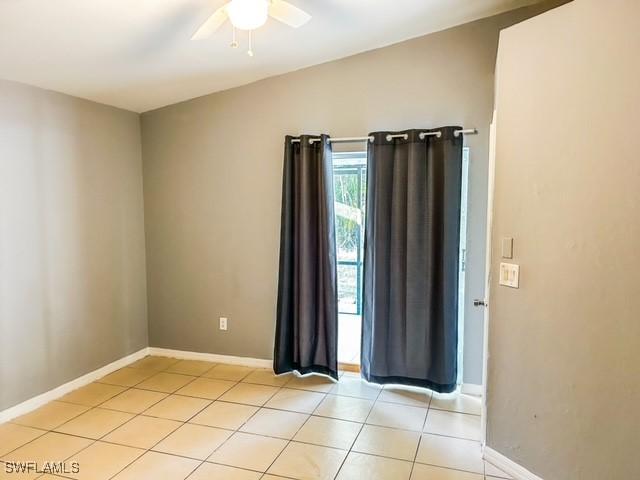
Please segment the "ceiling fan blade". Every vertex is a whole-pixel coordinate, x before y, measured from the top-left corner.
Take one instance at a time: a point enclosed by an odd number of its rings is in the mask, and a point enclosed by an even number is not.
[[[198,29],[191,38],[191,40],[198,40],[207,38],[213,34],[228,18],[227,9],[228,4],[225,5],[217,9]]]
[[[311,19],[311,15],[284,0],[272,0],[269,7],[269,15],[273,18],[285,24],[294,28],[300,27],[306,23]]]

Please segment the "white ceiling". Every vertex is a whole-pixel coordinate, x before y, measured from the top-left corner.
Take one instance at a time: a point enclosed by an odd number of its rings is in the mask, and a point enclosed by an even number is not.
[[[248,57],[243,49],[230,49],[231,27],[227,22],[211,39],[197,42],[190,40],[191,33],[216,9],[227,0],[0,0],[0,78],[17,81],[140,112],[247,83],[260,79],[387,45],[533,3],[538,0],[289,0],[314,16],[309,23],[296,30],[270,19],[265,26],[254,33],[255,58]],[[242,46],[246,48],[246,39],[242,38]]]

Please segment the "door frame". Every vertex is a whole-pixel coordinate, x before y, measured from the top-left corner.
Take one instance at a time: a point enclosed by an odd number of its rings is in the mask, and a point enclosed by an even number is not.
[[[488,173],[487,196],[486,235],[485,270],[485,296],[483,346],[483,369],[481,409],[481,442],[483,451],[486,445],[487,431],[487,397],[489,346],[489,334],[490,312],[491,305],[489,301],[490,297],[491,279],[492,249],[493,214],[495,179],[496,149],[496,132],[497,112],[494,108],[492,121],[489,128],[489,152]]]

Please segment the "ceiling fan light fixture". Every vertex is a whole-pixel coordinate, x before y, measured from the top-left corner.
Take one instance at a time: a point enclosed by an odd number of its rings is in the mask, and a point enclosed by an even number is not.
[[[234,27],[241,30],[252,30],[260,27],[265,24],[268,18],[269,4],[268,0],[232,0],[226,8],[230,20]]]

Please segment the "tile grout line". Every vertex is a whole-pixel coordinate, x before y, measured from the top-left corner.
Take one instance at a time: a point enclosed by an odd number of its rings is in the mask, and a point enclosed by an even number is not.
[[[378,391],[378,393],[372,403],[368,413],[361,425],[360,429],[357,436],[354,439],[342,462],[335,475],[333,479],[337,479],[341,472],[343,467],[352,451],[354,446],[362,432],[370,415],[373,409],[378,401],[381,394],[385,386],[381,386]],[[360,374],[359,378],[362,380],[362,375]]]
[[[287,440],[287,442],[283,449],[282,449],[274,459],[269,466],[264,472],[261,478],[268,474],[267,473],[273,466],[280,457],[284,451],[285,451],[302,428],[306,424],[318,407],[327,397],[328,393],[323,393],[323,398],[317,404],[312,411],[308,416],[307,420],[299,427],[291,438]],[[281,388],[281,390],[286,387],[287,384],[291,382],[291,380]],[[315,393],[321,393],[320,391]]]
[[[114,478],[140,458],[144,455],[150,452],[174,456],[178,456],[184,458],[192,458],[188,457],[183,457],[179,455],[170,454],[165,452],[159,452],[152,449],[165,440],[179,429],[190,423],[188,422],[198,415],[204,410],[214,403],[216,400],[207,399],[209,403],[197,411],[190,417],[184,421],[179,421],[183,424],[173,430],[155,443],[141,455],[128,464],[114,475],[110,479]],[[209,369],[204,372],[195,378],[190,382],[179,388],[176,392],[181,389],[192,383],[199,378],[209,378],[203,376],[221,364],[217,363]],[[150,406],[138,415],[136,416],[144,416],[143,413],[147,411],[165,399],[172,395],[176,394],[175,392],[168,395],[168,396]],[[207,459],[203,460],[188,473],[185,479],[192,475],[195,471],[203,465],[206,460]],[[233,386],[221,394],[218,398],[231,389],[238,385],[241,381],[235,381]],[[172,365],[179,363],[179,359],[178,362],[174,362]],[[163,418],[161,417],[151,417],[154,418]],[[201,398],[199,397],[192,397],[195,398]],[[190,425],[196,425],[195,423]],[[200,460],[198,459],[192,459],[195,460]]]
[[[100,441],[111,433],[142,415],[143,412],[140,412],[122,424],[107,433],[83,449],[66,458],[65,461],[69,460],[72,457],[79,454]],[[155,374],[127,388],[123,391],[115,395],[93,407],[94,409],[99,407],[113,398],[126,392],[133,389],[137,385],[155,376],[159,373],[165,372],[170,367],[169,365],[166,369],[157,371]],[[115,474],[109,477],[109,480],[120,474],[120,473],[131,465],[144,455],[149,452],[149,449],[145,449],[129,446],[125,447],[141,450],[145,450],[141,454],[125,465],[122,469],[118,470]],[[173,394],[168,392],[157,392],[160,393],[167,393],[168,395],[162,399],[148,407],[144,411],[148,410]],[[165,436],[163,439],[167,437],[177,430],[180,426]],[[179,360],[171,364],[171,365],[175,365]],[[123,412],[127,414],[132,412]],[[195,379],[188,383],[190,383],[196,379]],[[103,443],[109,443],[108,441]]]
[[[172,393],[164,391],[152,390],[140,388],[136,385],[120,392],[102,403],[95,406],[91,406],[62,400],[55,400],[53,401],[80,406],[88,406],[89,409],[98,408],[127,413],[133,413],[103,406],[104,403],[132,389],[146,391],[144,392],[163,393],[168,397],[174,395],[182,397],[214,401],[239,405],[250,405],[250,404],[227,400],[220,400],[221,396],[228,392],[232,387],[231,387],[215,399],[201,396],[189,395],[179,392],[183,387]],[[296,390],[302,392],[316,393],[325,395],[328,397],[344,397],[354,399],[373,401],[388,405],[400,406],[416,408],[427,408],[427,407],[404,403],[381,400],[374,400],[369,398],[350,395],[327,393],[321,391],[287,387],[286,386],[280,387],[270,384],[253,383],[241,381],[242,382],[235,382],[234,387],[238,384],[242,384],[271,387],[279,389]],[[429,410],[473,417],[481,417],[476,414],[443,409],[430,406]],[[474,441],[478,441],[477,439],[464,437],[459,437],[431,432],[423,432],[435,435]],[[272,406],[266,407],[273,410],[292,411]],[[387,427],[408,431],[419,431],[398,427]],[[30,426],[17,423],[13,421],[6,422],[28,427]],[[324,415],[313,413],[316,416],[327,417]],[[371,424],[378,426],[385,427],[385,425]],[[148,417],[154,415],[144,415]],[[36,428],[43,430],[38,427],[29,427]],[[218,379],[209,379],[213,381]],[[231,382],[229,380],[224,381]]]
[[[151,447],[152,448],[147,449],[140,447],[136,447],[115,442],[103,440],[103,436],[98,440],[86,437],[59,432],[52,432],[52,433],[79,438],[82,438],[93,441],[86,447],[71,455],[69,458],[83,451],[98,442],[141,450],[146,451],[127,465],[128,466],[146,453],[150,452],[173,456],[197,461],[201,462],[200,465],[204,463],[214,463],[218,464],[220,463],[208,461],[209,456],[204,460],[184,455],[153,450],[153,447],[160,443],[178,429],[187,424],[204,426],[208,428],[224,430],[236,433],[242,433],[253,436],[269,438],[280,440],[288,440],[281,437],[275,437],[277,436],[248,432],[243,432],[238,429],[236,430],[227,429],[219,427],[212,427],[208,425],[203,425],[192,423],[191,424],[189,419],[187,422],[178,421],[183,424],[170,432]],[[355,443],[355,439],[349,450],[308,442],[291,439],[288,443],[294,442],[314,446],[318,446],[335,450],[347,451],[349,453],[353,451],[352,448]],[[464,470],[452,467],[447,467],[440,465],[425,463],[419,463],[426,465],[431,465],[435,467],[469,473],[478,474],[468,470]],[[407,460],[385,455],[370,453],[363,453],[370,456],[387,459],[405,461]],[[318,418],[326,418],[353,423],[359,423],[361,427],[358,436],[365,425],[372,425],[370,424],[364,424],[360,422],[355,422],[347,420],[338,419],[333,417],[320,417],[313,415],[309,415],[308,421],[311,416],[314,416]],[[264,473],[258,471],[235,466],[227,465],[232,467],[259,473]],[[214,452],[229,440],[229,438],[214,450]],[[394,430],[398,430],[391,427],[379,427],[382,428],[388,428]],[[416,433],[418,432],[407,430],[402,430],[409,432]],[[195,416],[199,414],[202,410],[193,415]],[[152,418],[161,418],[159,417],[149,417]],[[243,423],[239,429],[245,424]],[[298,412],[290,412],[293,413],[300,413]],[[364,452],[354,452],[357,453],[362,453]],[[145,416],[141,414],[138,416]],[[219,465],[225,465],[224,463]]]
[[[153,451],[152,449],[167,438],[185,425],[193,418],[213,403],[213,401],[209,401],[209,403],[199,410],[185,421],[180,421],[181,425],[177,427],[159,440],[137,457],[109,478],[111,480],[121,473],[143,456],[150,452],[167,454],[166,453]],[[101,438],[103,438],[127,423],[140,416],[144,416],[143,413],[147,411],[170,396],[175,394],[175,392],[172,393],[164,392],[159,393],[168,393],[168,395],[162,399],[146,408],[144,411],[139,413],[129,420]],[[203,378],[204,374],[212,370],[220,364],[216,364],[198,376],[194,376],[195,378],[186,384],[176,390],[177,391],[192,383],[199,378]],[[172,366],[182,361],[179,358],[178,360],[163,370],[160,370],[158,373],[166,372]],[[192,475],[195,470],[201,466],[203,462],[202,462],[193,469],[187,476]],[[147,380],[144,380],[129,388],[131,389]],[[150,417],[153,418],[163,418],[161,417]],[[137,447],[129,447],[133,449]],[[237,381],[234,386],[238,383]]]
[[[246,420],[224,441],[209,454],[206,459],[202,461],[198,466],[187,475],[184,480],[186,480],[197,470],[206,463],[208,459],[228,442],[235,434],[239,432],[242,427],[252,418],[259,412],[262,407],[253,405],[251,405],[257,407],[257,410]],[[264,405],[274,397],[282,388],[281,386],[277,386],[275,392],[262,404]],[[253,369],[238,381],[235,386],[226,391],[230,390],[239,384],[249,375],[257,369]],[[188,419],[186,423],[191,421],[197,414]],[[224,394],[221,394],[219,398]],[[233,403],[232,401],[227,403]],[[236,466],[231,468],[237,468]],[[214,403],[212,402],[210,405]]]
[[[431,404],[433,400],[433,392],[429,392],[429,401],[427,407],[427,411],[423,422],[415,452],[414,457],[411,468],[410,473],[409,479],[413,478],[413,472],[415,468],[417,457],[420,447],[429,413],[431,409]]]
[[[485,471],[486,469],[484,459],[483,462],[483,473],[481,474],[467,470],[451,467],[445,467],[441,465],[417,462],[417,455],[421,441],[424,435],[430,435],[447,438],[451,438],[479,443],[477,440],[451,436],[428,432],[425,431],[428,414],[432,409],[438,411],[448,411],[452,413],[465,413],[463,412],[457,412],[448,410],[444,410],[433,407],[431,405],[433,401],[433,391],[430,396],[429,404],[423,427],[417,449],[412,468],[412,474],[416,463],[423,465],[427,465],[439,468],[457,471],[459,472],[468,473],[481,476],[483,480],[486,480],[486,475]]]
[[[307,414],[308,416],[304,423],[298,428],[291,438],[287,440],[287,443],[284,447],[261,476],[263,479],[268,473],[268,472],[273,466],[283,453],[294,440],[297,435],[300,431],[314,415],[319,407],[326,399],[329,395],[331,390],[335,388],[335,384],[328,392],[322,392],[316,391],[314,392],[323,394],[323,398],[317,404],[311,412]],[[300,442],[295,443],[300,443],[327,448],[326,446],[313,444],[314,443]],[[337,475],[349,452],[348,451],[336,474]],[[285,388],[292,380],[284,384],[281,388],[281,390]],[[326,417],[316,416],[320,418],[328,418]],[[360,430],[361,432],[363,424],[361,424]],[[336,448],[334,449],[344,451],[344,450]],[[339,380],[334,383],[338,384]],[[342,378],[340,374],[338,378]],[[288,479],[292,477],[284,477]],[[292,412],[295,413],[302,413],[300,412]],[[296,378],[302,378],[302,376]]]
[[[299,428],[291,439],[284,439],[284,440],[288,440],[287,444],[276,458],[269,467],[270,468],[280,456],[289,445],[289,444],[293,442],[316,446],[338,450],[344,451],[348,452],[346,456],[338,470],[338,473],[346,460],[348,454],[352,452],[352,449],[356,442],[358,437],[364,428],[365,425],[375,426],[379,428],[384,428],[392,430],[399,430],[409,432],[416,433],[416,430],[401,429],[393,427],[384,426],[380,425],[380,426],[372,424],[367,424],[366,421],[374,407],[377,402],[387,403],[391,403],[399,405],[404,405],[399,403],[393,402],[387,402],[380,400],[379,396],[380,397],[384,389],[385,388],[379,388],[378,392],[375,399],[367,399],[372,401],[372,405],[366,418],[364,422],[355,422],[347,420],[342,420],[343,421],[347,421],[353,423],[360,423],[360,429],[358,434],[352,443],[350,448],[346,450],[335,447],[328,447],[324,445],[315,444],[311,442],[307,442],[295,441],[294,439],[297,434],[300,430],[309,420],[313,416],[321,418],[329,418],[337,420],[341,420],[337,418],[331,417],[323,417],[318,415],[314,415],[321,402],[330,395],[330,392],[318,392],[317,390],[302,390],[304,391],[309,391],[313,393],[320,393],[324,394],[324,398],[318,404],[310,414],[305,413],[308,417],[303,425]],[[271,397],[267,400],[265,402],[262,406],[252,405],[258,407],[258,410],[250,417],[236,430],[222,429],[230,431],[248,434],[250,435],[269,438],[283,440],[283,438],[270,435],[263,434],[250,432],[242,432],[240,429],[247,423],[262,409],[274,410],[295,413],[303,413],[303,412],[295,412],[290,410],[270,408],[271,407],[265,407],[266,403],[272,398],[280,391],[284,389],[292,389],[285,384],[283,386],[279,387],[277,391],[273,393]],[[388,459],[405,461],[407,460],[399,459],[394,457],[377,454],[370,453],[366,453],[366,455],[374,456],[375,457]],[[200,463],[198,467],[205,463],[216,463],[214,462],[207,462],[208,458],[216,451],[224,445],[233,435],[231,435],[228,439],[216,448],[209,457]],[[184,424],[190,423],[190,424],[199,425],[191,422],[191,421],[199,412],[190,417]],[[170,454],[172,455],[195,460],[199,460],[192,457],[187,457],[182,455]],[[432,398],[431,394],[429,392],[429,403],[427,406],[427,412],[428,412],[430,403]],[[366,398],[349,396],[348,398],[357,398],[363,400],[367,400]],[[240,405],[247,405],[243,404],[234,402],[224,402],[227,403],[232,403]],[[425,415],[425,419],[423,422],[423,429],[426,422],[427,415]],[[241,380],[236,382],[236,384],[245,383]],[[343,397],[346,395],[342,395],[332,394],[335,396],[339,396]],[[423,432],[418,432],[422,437]],[[208,426],[211,428],[221,428],[219,427],[212,427]],[[268,473],[264,472],[264,476]],[[413,462],[412,464],[412,471],[413,469]],[[303,389],[295,389],[297,390],[301,390]],[[194,398],[200,398],[199,396]],[[254,471],[253,469],[248,471]],[[236,468],[241,468],[239,467],[233,467]],[[162,440],[158,442],[159,444]],[[158,444],[156,443],[154,446]]]
[[[54,429],[59,428],[84,414],[96,409],[100,408],[104,410],[115,411],[131,414],[133,412],[123,412],[116,410],[101,408],[101,405],[126,392],[133,389],[142,383],[155,376],[161,373],[175,373],[166,371],[182,359],[175,359],[177,360],[163,369],[158,370],[154,369],[154,373],[148,377],[132,385],[122,385],[99,382],[99,379],[91,383],[98,383],[106,385],[122,387],[125,389],[94,405],[88,405],[75,403],[66,401],[61,401],[64,403],[88,407],[88,409],[69,419],[63,422],[52,429],[43,430],[45,429],[35,428],[44,432],[43,434],[19,446],[3,455],[4,457],[29,444],[48,433],[53,433],[86,439],[92,441],[87,446],[70,455],[63,460],[66,461],[72,457],[81,453],[97,443],[116,430],[140,416],[146,416],[142,414],[165,399],[172,395],[176,395],[177,391],[192,383],[199,378],[208,378],[203,376],[220,365],[227,365],[218,363],[198,376],[192,375],[186,375],[194,378],[189,382],[172,392],[162,392],[155,390],[138,389],[140,390],[151,391],[158,393],[164,393],[168,395],[148,407],[142,412],[135,414],[129,419],[103,435],[96,439],[57,431]],[[110,478],[113,478],[145,454],[153,450],[152,449],[180,428],[190,422],[196,416],[216,401],[208,399],[209,403],[190,417],[185,421],[180,421],[182,424],[161,439],[148,449],[144,449],[137,447],[133,447],[129,445],[124,445],[111,442],[101,442],[145,451]],[[240,384],[243,379],[257,369],[252,369],[238,380],[233,381],[234,385],[230,387],[227,391]],[[126,368],[137,368],[129,366],[138,362],[139,360],[117,370],[116,372]],[[265,403],[269,400],[283,388],[279,387]],[[197,468],[207,460],[203,460]],[[223,395],[226,391],[225,390],[218,398]],[[13,422],[7,422],[19,425],[21,425]],[[138,367],[137,369],[145,370],[142,368]],[[218,447],[219,449],[226,441]],[[202,398],[200,397],[189,397],[192,398]],[[150,417],[153,418],[163,418],[161,417]],[[193,473],[192,471],[189,475]]]
[[[100,406],[114,398],[132,389],[136,386],[159,373],[165,372],[172,365],[174,365],[181,360],[177,360],[173,363],[164,370],[155,370],[154,374],[130,386],[126,385],[111,385],[116,386],[124,387],[124,390],[121,391],[97,404],[92,406],[90,405],[78,404],[70,402],[64,401],[62,402],[74,405],[79,405],[89,407],[87,410],[64,422],[54,428],[49,430],[45,433],[53,433],[91,440],[91,442],[85,447],[72,454],[63,460],[66,461],[86,450],[100,441],[109,434],[123,426],[139,416],[142,416],[142,412],[137,414],[133,414],[131,418],[115,428],[106,433],[101,437],[97,439],[75,435],[57,431],[54,429],[59,428],[82,415],[100,407]],[[142,449],[138,447],[134,447],[127,445],[114,444],[116,445],[123,446],[140,450],[145,450],[145,452],[141,454],[110,478],[112,478],[137,460],[143,455],[149,451],[148,449]],[[169,396],[173,393],[165,392],[156,392],[159,393],[167,393],[167,396],[155,403],[145,409],[145,411],[149,409]],[[161,441],[168,436],[172,434],[176,430],[182,427],[177,427],[177,428],[165,436]],[[121,370],[125,368],[136,368],[126,365],[117,371]],[[33,440],[26,443],[17,448],[21,448],[32,442]],[[107,384],[96,381],[91,383],[99,383],[103,385],[110,385],[112,384]],[[9,454],[14,452],[18,449],[14,449]],[[115,444],[110,442],[102,442],[104,443]],[[123,413],[127,413],[131,414],[131,412],[120,412]],[[45,475],[43,474],[37,478]],[[112,411],[118,411],[116,410],[109,410]]]
[[[469,470],[465,470],[460,468],[444,466],[432,463],[415,462],[416,464],[421,465],[433,467],[440,469],[469,474],[484,477],[484,474]],[[497,477],[501,480],[510,480],[508,479],[504,479]]]
[[[326,397],[326,393],[315,390],[298,389],[289,387],[286,386],[294,380],[293,378],[281,385],[277,386],[277,390],[260,406],[258,408],[236,431],[236,432],[263,437],[272,438],[282,440],[288,440],[286,445],[264,472],[256,472],[262,474],[260,478],[264,477],[269,469],[291,442],[292,440],[308,421],[311,418],[312,414],[300,412],[296,412],[289,410],[279,409],[270,407],[266,407],[266,404],[276,396],[280,392],[285,389],[292,389],[304,391],[309,391],[313,393],[319,393],[324,394],[323,400],[318,403],[318,406]],[[258,414],[261,409],[266,409],[270,410],[304,414],[308,416],[305,421],[297,430],[293,435],[291,439],[285,439],[262,434],[257,434],[250,432],[244,432],[239,430]],[[218,447],[208,458],[226,443],[226,441]],[[298,379],[303,377],[294,377]],[[313,411],[317,408],[316,406]]]
[[[75,435],[57,431],[56,429],[61,427],[71,421],[95,409],[103,403],[129,390],[131,387],[125,387],[125,389],[109,398],[95,405],[86,405],[63,401],[61,402],[68,404],[86,407],[88,407],[88,409],[50,429],[46,429],[36,428],[39,430],[43,430],[45,433],[39,436],[3,455],[4,457],[29,444],[49,433],[53,433],[86,439],[94,441],[86,447],[73,454],[83,451],[97,441],[97,439]],[[28,425],[22,425],[13,421],[7,422],[17,425],[26,426]],[[56,399],[42,406],[41,408],[55,401],[61,401]],[[129,412],[121,412],[125,414]],[[33,429],[37,427],[29,427]],[[132,419],[129,419],[126,423]],[[66,462],[67,458],[64,459]]]

